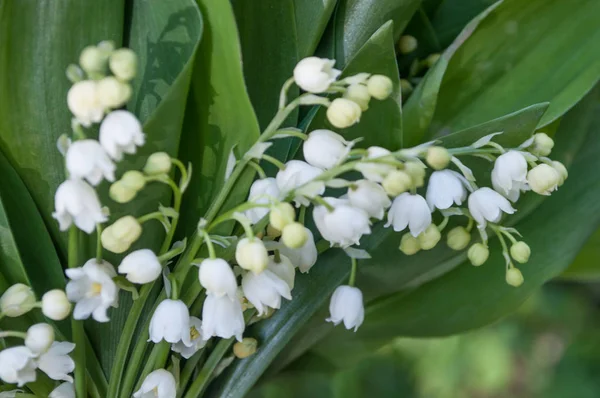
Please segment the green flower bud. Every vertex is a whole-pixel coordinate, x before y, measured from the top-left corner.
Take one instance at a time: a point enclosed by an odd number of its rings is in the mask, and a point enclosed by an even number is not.
[[[469,249],[467,254],[470,261],[474,266],[479,266],[485,263],[489,256],[489,251],[488,247],[481,243],[474,243]]]
[[[337,98],[332,101],[327,110],[326,114],[329,121],[332,125],[338,128],[346,128],[358,123],[362,114],[362,111],[359,105],[353,101],[345,98]]]
[[[127,251],[134,242],[138,239],[143,229],[137,219],[131,216],[124,216],[108,227],[101,233],[101,242],[103,247],[111,252],[119,254]]]
[[[402,236],[400,245],[399,250],[405,254],[410,256],[415,254],[421,250],[420,244],[418,239],[414,237],[409,233],[407,233]]]
[[[426,161],[433,169],[437,170],[441,170],[447,167],[451,159],[451,155],[446,148],[438,146],[435,146],[428,148],[427,152]]]
[[[412,52],[417,49],[418,45],[418,42],[416,38],[410,35],[403,35],[405,36],[401,36],[398,42],[398,50],[403,54],[407,54]]]
[[[437,62],[439,59],[441,55],[437,53],[435,53],[430,55],[425,59],[424,64],[429,68],[433,67]]]
[[[559,184],[561,177],[554,167],[544,164],[539,164],[528,172],[527,177],[527,181],[531,189],[535,192],[541,195],[549,196],[551,192],[556,190]]]
[[[137,71],[137,56],[132,50],[125,48],[121,48],[121,49],[114,51],[110,57],[109,63],[110,69],[115,76],[120,79],[124,81],[128,81],[132,79],[136,75]]]
[[[530,247],[523,241],[519,241],[512,245],[510,249],[510,254],[512,258],[516,261],[520,263],[527,263],[530,257],[531,251]]]
[[[413,181],[410,175],[403,171],[399,170],[393,170],[387,174],[387,176],[383,179],[382,186],[388,195],[395,197],[409,190],[413,184]]]
[[[124,83],[112,76],[108,76],[98,81],[97,86],[97,97],[99,102],[106,108],[111,108],[113,109],[122,107],[130,98],[132,93],[132,90],[129,84]]]
[[[236,342],[233,347],[233,352],[236,357],[241,359],[246,358],[254,354],[257,350],[257,340],[253,338],[249,338],[245,337],[247,338],[243,338],[241,342]]]
[[[131,170],[124,173],[120,180],[123,184],[132,189],[139,191],[143,189],[146,183],[146,179],[143,173],[135,170]]]
[[[89,73],[101,73],[105,70],[107,61],[107,57],[105,53],[100,49],[95,46],[89,46],[84,48],[80,56],[79,63],[83,70]]]
[[[431,224],[426,228],[427,229],[417,236],[421,249],[425,250],[429,250],[434,248],[441,239],[441,234],[436,225]]]
[[[136,196],[138,191],[123,183],[123,181],[119,180],[112,184],[109,189],[109,195],[111,199],[118,203],[127,203],[131,201]]]
[[[518,287],[523,284],[524,280],[524,278],[520,270],[514,267],[510,267],[506,272],[506,283],[514,287]]]
[[[145,174],[150,175],[158,175],[167,173],[171,170],[172,164],[171,157],[165,152],[157,152],[150,155],[143,170]]]
[[[550,138],[546,133],[540,132],[542,133],[537,133],[533,136],[534,140],[532,146],[530,150],[534,155],[544,157],[549,156],[554,146],[554,142],[552,138]]]
[[[564,181],[568,178],[568,171],[564,165],[561,162],[557,161],[552,161],[551,163],[553,168],[556,170],[559,175],[559,179],[558,184],[559,187],[563,185]]]
[[[463,226],[459,226],[450,230],[447,235],[447,245],[452,249],[458,251],[465,249],[469,243],[471,239],[471,235]]]
[[[412,93],[413,89],[413,87],[411,83],[407,80],[405,79],[401,79],[400,81],[400,85],[402,96],[403,94],[403,99],[411,93]]]
[[[384,100],[388,98],[391,94],[393,90],[393,84],[392,80],[388,77],[383,75],[372,75],[367,82],[367,86],[369,94],[374,98],[380,100]]]
[[[410,175],[412,179],[413,183],[417,188],[423,186],[424,184],[426,173],[425,166],[421,162],[415,161],[407,161],[405,165],[404,171]]]
[[[9,287],[0,298],[0,313],[1,313],[9,317],[18,317],[28,312],[32,309],[36,302],[35,294],[29,286],[19,283],[17,283]]]
[[[360,84],[351,84],[347,89],[343,96],[343,97],[352,101],[358,104],[363,112],[369,108],[369,103],[371,99],[371,95],[369,93],[367,86]]]
[[[293,207],[290,203],[282,202],[272,207],[269,216],[270,225],[274,228],[279,231],[283,230],[285,226],[291,223],[295,220],[295,211]]]
[[[306,242],[308,238],[308,235],[304,226],[298,222],[294,222],[287,225],[283,228],[282,233],[281,240],[288,248],[295,249],[301,248]]]

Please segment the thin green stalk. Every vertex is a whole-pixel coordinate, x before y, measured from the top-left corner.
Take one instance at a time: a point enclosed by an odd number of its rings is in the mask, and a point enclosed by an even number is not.
[[[351,258],[351,273],[349,279],[349,286],[355,286],[356,273],[357,269],[357,262],[356,258]]]
[[[102,253],[103,249],[101,241],[102,227],[102,225],[98,223],[96,226],[97,241],[96,244],[96,261],[99,263],[103,262],[102,261]]]
[[[11,331],[1,331],[0,334],[0,339],[8,337],[14,337],[24,339],[28,336],[27,335],[25,332]]]
[[[74,351],[71,355],[75,363],[74,380],[75,389],[77,398],[87,398],[86,379],[86,365],[85,346],[86,338],[83,325],[83,321],[72,319],[72,336],[75,347]],[[77,268],[79,260],[78,247],[78,229],[72,225],[69,231],[68,250],[68,268]]]

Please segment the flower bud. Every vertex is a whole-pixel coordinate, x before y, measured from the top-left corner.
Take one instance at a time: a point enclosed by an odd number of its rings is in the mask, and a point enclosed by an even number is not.
[[[523,284],[524,280],[524,278],[521,272],[518,268],[512,267],[506,271],[506,283],[514,287],[518,287]]]
[[[430,68],[439,60],[440,56],[440,54],[439,53],[436,53],[429,55],[425,60],[424,62],[427,67]]]
[[[402,236],[400,245],[399,250],[405,254],[410,256],[415,254],[421,250],[420,244],[418,239],[413,236],[409,233],[407,233]]]
[[[302,247],[306,242],[308,238],[308,235],[303,225],[297,222],[295,222],[285,226],[282,231],[282,236],[281,240],[286,246],[292,249],[297,249]]]
[[[469,249],[467,254],[470,261],[474,266],[479,266],[486,262],[489,256],[489,251],[488,247],[481,243],[474,243]]]
[[[529,259],[531,252],[530,248],[524,241],[520,241],[513,244],[510,249],[510,254],[512,258],[516,261],[520,263],[526,263]]]
[[[136,190],[134,191],[139,191],[144,188],[146,183],[146,179],[144,175],[140,172],[135,170],[130,170],[123,174],[120,181],[125,185],[131,189]]]
[[[295,211],[293,207],[290,203],[285,202],[281,202],[271,208],[269,217],[270,225],[278,231],[282,231],[285,226],[293,222],[295,218]]]
[[[111,199],[118,203],[127,203],[133,199],[137,195],[137,191],[127,185],[120,180],[112,184],[109,189],[109,195]]]
[[[156,175],[168,173],[170,170],[172,165],[171,158],[166,152],[157,152],[150,155],[143,170],[145,174],[150,175]]]
[[[114,223],[103,231],[101,235],[101,240],[103,247],[112,252],[117,254],[122,253],[129,249],[132,244],[138,239],[143,229],[137,219],[131,216],[123,216]]]
[[[241,342],[236,342],[233,347],[233,352],[236,357],[241,359],[246,358],[254,354],[257,350],[257,340],[253,338],[243,338]]]
[[[438,146],[435,146],[428,148],[427,153],[426,160],[429,165],[436,170],[441,170],[447,167],[450,161],[451,156],[446,148]]]
[[[30,327],[27,332],[25,340],[25,346],[31,350],[34,354],[38,355],[46,352],[50,347],[54,341],[55,337],[54,329],[49,324],[45,323],[39,323]]]
[[[98,101],[106,108],[111,108],[113,109],[122,107],[130,98],[132,93],[131,87],[127,84],[121,82],[117,79],[115,77],[109,76],[98,81],[97,88]]]
[[[405,172],[400,170],[392,170],[383,180],[382,185],[387,194],[391,196],[397,196],[404,192],[408,191],[411,187],[413,183],[411,176]]]
[[[126,279],[133,283],[142,284],[149,283],[159,278],[162,273],[162,266],[157,256],[150,249],[139,249],[125,256],[118,267],[118,272],[121,274],[126,274]]]
[[[103,72],[106,67],[107,57],[105,53],[100,49],[95,46],[88,46],[82,50],[79,60],[79,63],[83,70],[89,73],[92,72]]]
[[[405,101],[407,96],[413,91],[413,87],[411,83],[407,80],[406,79],[402,79],[400,80],[400,84],[401,92],[403,97],[403,101]]]
[[[467,247],[471,239],[471,235],[463,226],[459,226],[450,230],[447,235],[447,245],[452,249],[458,251],[462,250]]]
[[[0,313],[1,313],[9,317],[18,317],[28,312],[32,309],[36,302],[35,294],[29,286],[19,283],[17,283],[8,288],[0,298]]]
[[[551,163],[553,168],[556,170],[559,176],[558,187],[562,186],[564,182],[568,177],[568,172],[566,168],[561,162],[557,161],[552,161]]]
[[[554,142],[552,138],[550,138],[547,134],[542,132],[542,133],[535,133],[532,146],[530,150],[534,155],[539,156],[549,156],[554,146]]]
[[[244,269],[251,271],[257,274],[261,273],[268,265],[268,253],[262,241],[256,238],[243,238],[237,244],[235,256],[238,265]]]
[[[441,234],[439,230],[435,224],[431,224],[420,234],[419,234],[417,238],[419,242],[420,246],[423,250],[429,250],[434,248],[441,239]]]
[[[358,104],[363,112],[369,108],[369,104],[371,97],[368,89],[366,85],[360,84],[351,84],[347,89],[343,96],[343,97],[352,101]]]
[[[53,320],[58,321],[65,319],[69,314],[71,310],[71,303],[69,302],[65,292],[59,289],[55,289],[47,292],[42,296],[42,313],[47,317]]]
[[[424,185],[425,175],[426,175],[425,166],[421,162],[415,161],[407,161],[405,165],[404,171],[409,174],[412,179],[413,184],[418,188]]]
[[[557,171],[553,167],[546,164],[539,164],[528,172],[527,177],[527,182],[533,191],[541,195],[549,196],[552,191],[556,190],[560,181],[561,177]]]
[[[367,86],[369,94],[373,97],[379,100],[384,100],[388,98],[391,94],[393,90],[393,85],[392,81],[389,77],[382,75],[372,75],[367,82]]]
[[[362,113],[360,106],[356,103],[348,99],[342,98],[335,98],[328,108],[326,113],[329,121],[332,125],[338,128],[346,128],[353,125],[359,121]]]
[[[416,38],[410,35],[403,35],[405,36],[401,36],[398,42],[398,50],[403,54],[407,54],[413,52],[418,46],[418,42]]]
[[[110,69],[115,76],[121,80],[126,81],[130,80],[136,75],[137,69],[137,58],[136,54],[132,50],[125,48],[121,48],[121,49],[114,51],[110,57],[109,63]]]

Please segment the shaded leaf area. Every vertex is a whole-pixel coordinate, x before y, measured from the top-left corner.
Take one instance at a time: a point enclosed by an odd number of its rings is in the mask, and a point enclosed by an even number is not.
[[[596,231],[590,238],[571,264],[561,275],[562,280],[563,279],[586,282],[595,282],[600,280],[600,264],[598,259],[600,259],[600,231]]]

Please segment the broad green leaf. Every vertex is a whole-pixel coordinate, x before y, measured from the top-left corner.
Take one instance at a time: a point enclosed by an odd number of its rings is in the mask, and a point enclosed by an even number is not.
[[[600,230],[597,230],[590,238],[586,244],[566,270],[562,273],[561,277],[562,279],[586,282],[594,282],[600,280]]]
[[[532,0],[525,4],[518,0],[507,0],[499,4],[455,54],[449,64],[439,91],[438,105],[429,131],[434,135],[440,131],[462,129],[535,103],[548,101],[552,104],[537,127],[542,127],[557,119],[581,99],[600,77],[600,59],[597,55],[600,50],[600,32],[597,28],[597,16],[600,12],[600,3],[594,0],[576,0],[568,2],[557,0]]]
[[[312,55],[316,49],[320,39],[323,34],[333,12],[336,4],[336,0],[294,0],[295,12],[296,29],[298,36],[297,40],[298,50],[299,59]]]

